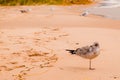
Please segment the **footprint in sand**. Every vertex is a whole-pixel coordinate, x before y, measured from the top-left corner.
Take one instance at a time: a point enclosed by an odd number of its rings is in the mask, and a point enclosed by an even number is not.
[[[39,36],[42,32],[34,32],[35,37],[36,36]]]
[[[24,41],[18,40],[13,44],[25,44],[27,42]]]
[[[13,67],[14,69],[18,68],[22,68],[26,66],[24,65],[18,65]]]
[[[14,61],[10,62],[7,64],[18,64],[18,62]]]
[[[5,42],[1,41],[0,40],[0,44],[3,44]]]
[[[59,35],[59,37],[62,37],[69,36],[69,34],[63,34]]]
[[[8,67],[6,66],[2,65],[4,66],[0,66],[0,71],[2,71],[6,69]]]
[[[12,75],[14,78],[14,80],[26,80],[26,76],[27,76],[29,71],[35,67],[28,68],[30,67],[25,67],[27,68],[23,70],[18,73],[19,74]]]
[[[113,79],[115,80],[118,80],[120,77],[120,76],[116,75],[109,77]]]
[[[0,50],[11,50],[8,48],[0,48]]]
[[[50,30],[54,31],[60,31],[60,29],[58,28],[54,28]]]
[[[14,52],[10,55],[12,55],[16,57],[21,56],[21,53],[19,52]]]
[[[0,66],[0,71],[9,71],[19,68],[24,68],[26,66],[24,65],[18,65],[10,67],[6,66],[2,65],[4,66]]]
[[[25,77],[27,74],[26,72],[21,72],[16,75],[12,75],[14,78],[14,80],[26,80]]]
[[[2,65],[4,66],[0,66],[0,71],[9,71],[14,69],[11,68],[7,68],[9,67]]]

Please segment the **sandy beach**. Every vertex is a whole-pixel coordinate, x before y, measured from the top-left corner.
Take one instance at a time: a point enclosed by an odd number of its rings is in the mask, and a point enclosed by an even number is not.
[[[119,65],[120,57],[119,59],[120,53],[119,49],[120,43],[120,20],[113,20],[102,16],[98,16],[91,14],[90,14],[86,16],[80,16],[84,10],[88,8],[88,6],[76,6],[78,5],[70,6],[49,6],[43,5],[41,6],[27,6],[5,7],[0,7],[0,80],[119,80],[120,78],[120,63]],[[83,58],[79,56],[73,55],[64,50],[69,49],[74,49],[88,45],[89,45],[96,41],[100,43],[100,55],[94,59],[92,61],[92,66],[96,69],[94,70],[89,70],[88,66],[89,60]],[[21,13],[20,10],[23,9],[27,9],[30,7],[31,11],[27,13]]]

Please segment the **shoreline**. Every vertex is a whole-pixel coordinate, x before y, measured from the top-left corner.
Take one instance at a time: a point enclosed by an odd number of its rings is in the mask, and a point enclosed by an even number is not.
[[[1,29],[6,27],[7,28],[15,28],[17,25],[17,28],[19,28],[23,26],[29,27],[28,28],[33,26],[36,27],[41,27],[50,26],[52,27],[57,26],[61,27],[63,26],[70,27],[74,26],[73,27],[77,26],[75,27],[94,27],[98,26],[96,27],[107,28],[114,28],[119,29],[120,21],[118,20],[114,20],[107,18],[103,17],[90,14],[84,17],[85,16],[79,16],[82,14],[83,10],[88,8],[87,6],[87,8],[83,6],[75,6],[77,5],[73,6],[47,6],[43,5],[44,6],[28,6],[12,7],[13,8],[9,7],[8,9],[4,8],[0,9],[1,13],[0,18],[1,23],[0,21],[1,28],[0,26]],[[23,14],[18,10],[25,9],[29,9],[30,7],[31,11],[28,13]],[[55,8],[54,9],[51,13],[51,8]],[[64,21],[61,19],[63,19],[67,22],[65,24]],[[31,19],[28,19],[29,18]],[[55,21],[57,22],[54,22]]]
[[[120,20],[120,15],[119,17],[120,12],[119,8],[120,10],[120,7],[106,8],[96,7],[94,8],[88,9],[88,10],[91,14],[103,16],[106,18],[112,19],[115,20]]]

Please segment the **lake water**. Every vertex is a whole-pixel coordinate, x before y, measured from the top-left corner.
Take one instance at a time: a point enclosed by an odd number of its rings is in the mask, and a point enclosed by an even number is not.
[[[89,9],[88,10],[90,14],[93,14],[102,16],[113,19],[118,20],[120,20],[120,0],[104,0],[102,1],[96,5],[96,6]]]
[[[109,8],[116,7],[120,7],[120,0],[105,0],[101,1],[98,5],[99,7],[104,8]]]

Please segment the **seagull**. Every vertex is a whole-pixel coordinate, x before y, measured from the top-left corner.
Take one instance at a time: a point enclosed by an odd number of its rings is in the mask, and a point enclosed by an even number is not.
[[[50,7],[51,16],[52,14],[53,16],[53,13],[55,9],[54,7]]]
[[[66,49],[67,52],[68,50],[71,54],[75,54],[82,57],[86,59],[89,59],[89,70],[94,70],[96,68],[92,68],[91,65],[91,60],[97,57],[100,53],[100,47],[98,42],[94,42],[93,44],[89,46],[85,46],[80,48],[75,49],[77,50],[72,50]]]
[[[31,11],[31,9],[23,9],[19,11],[22,13],[27,13]]]
[[[82,16],[86,16],[90,13],[88,11],[84,11],[81,15]]]

